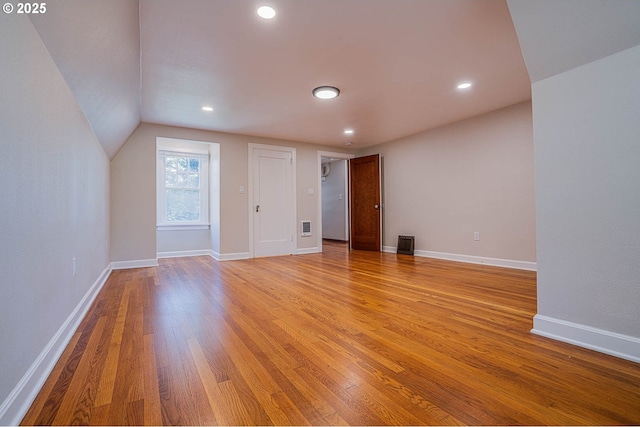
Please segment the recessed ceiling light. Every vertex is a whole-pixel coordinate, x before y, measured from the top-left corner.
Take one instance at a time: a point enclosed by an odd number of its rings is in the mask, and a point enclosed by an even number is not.
[[[320,86],[313,89],[312,93],[316,98],[325,99],[330,99],[334,98],[338,96],[340,92],[338,88],[330,86]]]
[[[257,13],[261,18],[266,19],[270,19],[274,18],[276,14],[275,9],[270,6],[262,6],[257,9]]]
[[[473,85],[469,82],[464,82],[457,85],[458,90],[459,89],[467,89],[471,87]]]
[[[350,135],[354,134],[354,130],[350,129],[345,129],[344,132],[345,133],[343,134]]]
[[[214,110],[213,107],[209,106],[203,106],[202,109],[204,111],[210,112]]]

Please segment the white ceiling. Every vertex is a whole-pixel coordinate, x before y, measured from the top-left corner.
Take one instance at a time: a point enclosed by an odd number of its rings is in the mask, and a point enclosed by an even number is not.
[[[636,0],[508,0],[508,4],[532,82],[540,80],[640,44],[640,1]]]
[[[278,13],[272,21],[261,20],[254,12],[264,1],[242,0],[140,0],[142,62],[142,121],[332,145],[353,141],[354,148],[381,143],[530,99],[530,83],[506,2],[488,0],[270,0]],[[320,84],[340,87],[341,94],[336,100],[324,101],[312,97],[311,90]],[[456,89],[457,83],[465,80],[473,81],[474,87],[464,93]],[[202,105],[212,105],[216,110],[210,114],[201,110]],[[353,137],[343,135],[344,128],[355,129]]]
[[[498,0],[139,0],[59,0],[48,3],[46,15],[30,17],[108,155],[112,158],[140,121],[339,146],[351,140],[354,148],[381,143],[530,99],[530,83],[506,1]],[[339,87],[343,93],[335,100],[321,102],[310,95],[314,87],[327,84]],[[269,22],[258,18],[254,10],[266,1],[277,9],[277,17]],[[465,93],[456,89],[457,82],[469,80],[475,85]],[[211,103],[216,111],[206,114],[200,108]],[[355,129],[355,136],[344,136],[344,128]]]

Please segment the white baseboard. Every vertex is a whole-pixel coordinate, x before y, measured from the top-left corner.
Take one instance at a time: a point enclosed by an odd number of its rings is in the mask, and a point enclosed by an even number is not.
[[[417,256],[440,259],[474,264],[478,264],[524,270],[537,271],[537,263],[533,262],[494,258],[466,255],[437,252],[431,251],[415,250],[413,255]],[[383,246],[383,252],[396,253],[397,247]]]
[[[300,248],[296,249],[295,255],[299,255],[316,253],[320,253],[321,251],[319,247],[313,247],[311,248]]]
[[[111,263],[111,269],[115,270],[124,269],[140,268],[149,267],[154,267],[159,265],[157,258],[153,259],[140,260],[124,261],[117,261]]]
[[[220,261],[225,261],[238,260],[249,259],[251,258],[249,252],[243,252],[241,253],[236,253],[218,254],[218,256],[217,260]]]
[[[632,361],[640,363],[640,338],[629,336],[563,320],[537,314],[534,318],[532,333],[571,344]]]
[[[60,327],[6,399],[0,406],[0,425],[19,425],[46,380],[50,374],[62,353],[70,341],[94,300],[106,282],[112,271],[111,265],[108,265],[86,293],[76,307]]]
[[[181,251],[159,252],[157,254],[157,258],[172,258],[181,257],[204,256],[212,256],[212,251],[209,249],[202,250],[193,250]]]
[[[238,260],[251,259],[251,255],[247,252],[239,253],[235,253],[221,254],[212,250],[210,250],[208,254],[214,259],[218,261],[227,261]],[[314,253],[321,253],[320,249],[317,247],[309,248],[297,249],[293,255],[309,254]]]

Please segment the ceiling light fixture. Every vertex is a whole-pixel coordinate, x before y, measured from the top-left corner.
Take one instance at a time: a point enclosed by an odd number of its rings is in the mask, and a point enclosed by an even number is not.
[[[203,106],[202,109],[203,111],[210,112],[214,110],[213,107],[209,106]]]
[[[350,146],[354,143],[350,142],[345,142],[344,145],[346,146]]]
[[[348,135],[352,135],[354,134],[354,130],[350,129],[345,129],[344,132],[344,134]]]
[[[312,92],[315,97],[321,99],[332,99],[336,97],[340,94],[340,90],[338,88],[330,86],[322,86],[314,88]]]
[[[276,14],[275,9],[270,6],[262,6],[257,9],[257,13],[261,18],[266,19],[270,19],[274,18]]]
[[[469,82],[464,82],[457,85],[458,90],[459,89],[467,89],[471,87],[473,85]]]

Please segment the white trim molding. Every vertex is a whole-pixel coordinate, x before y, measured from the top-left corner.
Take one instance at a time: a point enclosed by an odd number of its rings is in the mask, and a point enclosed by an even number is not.
[[[454,254],[430,251],[415,250],[413,255],[417,256],[440,259],[468,263],[493,266],[532,271],[537,271],[537,263],[533,262],[514,260],[492,258],[458,254]],[[390,253],[396,253],[397,247],[383,246],[382,251]]]
[[[219,261],[227,261],[238,260],[251,259],[252,257],[249,252],[244,252],[240,253],[236,253],[218,254],[218,258],[213,257]]]
[[[174,231],[197,230],[205,230],[210,229],[210,224],[200,224],[196,225],[192,224],[174,224],[170,225],[164,224],[158,224],[156,227],[157,231]]]
[[[310,248],[300,248],[296,249],[295,255],[302,255],[307,254],[320,253],[322,252],[320,248],[318,247],[314,247]]]
[[[205,249],[203,250],[194,250],[180,251],[158,252],[157,255],[157,259],[166,258],[190,257],[197,256],[211,256],[213,257],[211,249]]]
[[[116,261],[111,263],[111,269],[113,270],[128,269],[137,268],[154,267],[158,266],[158,258],[141,260],[121,261]]]
[[[89,289],[75,308],[47,344],[8,396],[0,406],[0,425],[19,425],[34,400],[79,326],[96,297],[108,279],[112,271],[111,265],[108,265]]]
[[[635,337],[612,332],[584,325],[542,315],[536,314],[533,320],[533,328],[531,332],[538,335],[575,345],[635,362],[640,363],[640,338]]]
[[[210,143],[162,137],[156,137],[156,206],[157,230],[209,229],[209,183]],[[166,196],[168,188],[177,191],[197,191],[199,196],[198,219],[193,221],[171,222],[167,216],[166,207]],[[187,168],[190,174],[197,174],[199,178],[197,184],[193,183],[187,185],[185,180],[178,185],[168,185],[167,174],[184,174],[179,171],[169,171],[166,166],[168,157],[176,157],[189,159]],[[199,165],[196,169],[192,169],[190,159],[197,160]]]

